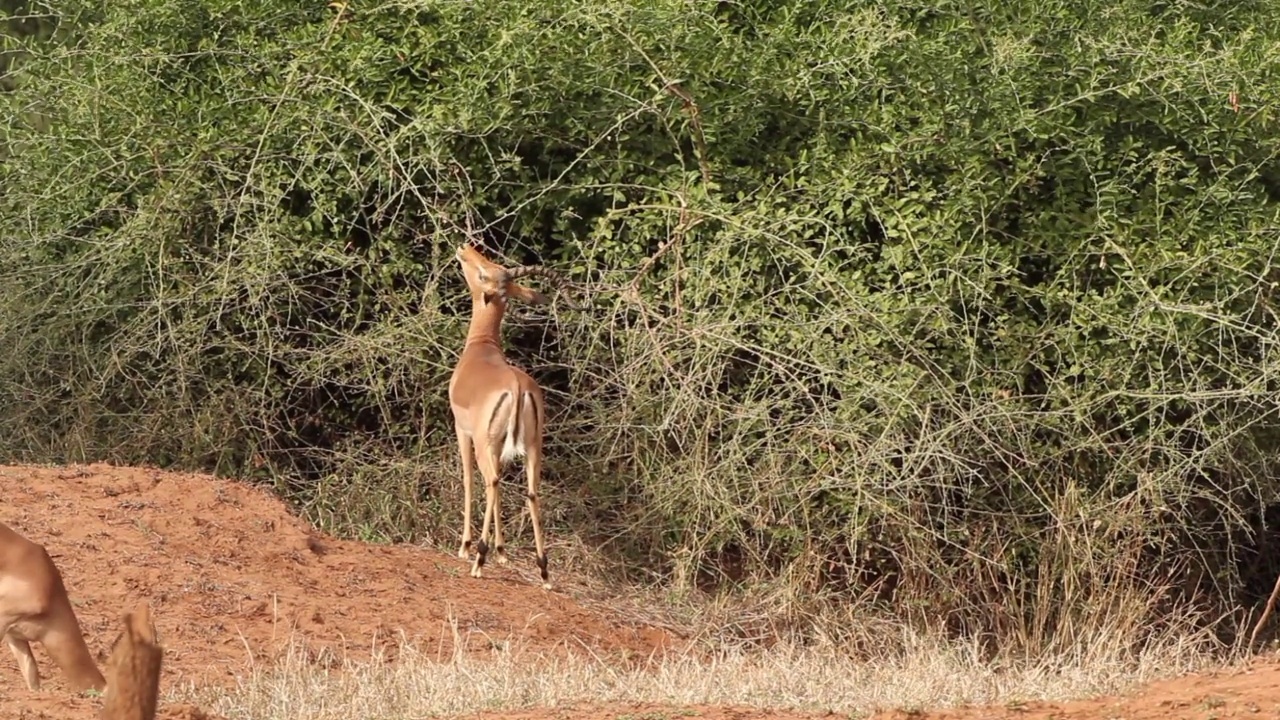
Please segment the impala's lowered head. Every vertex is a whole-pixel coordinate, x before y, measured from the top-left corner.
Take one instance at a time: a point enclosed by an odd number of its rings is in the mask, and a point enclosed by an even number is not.
[[[539,266],[526,266],[508,269],[489,260],[474,245],[464,244],[456,251],[455,256],[461,265],[465,280],[474,298],[478,298],[487,305],[497,299],[505,300],[512,297],[530,304],[546,304],[549,300],[542,294],[513,281],[524,277],[539,275],[555,277],[552,273]]]

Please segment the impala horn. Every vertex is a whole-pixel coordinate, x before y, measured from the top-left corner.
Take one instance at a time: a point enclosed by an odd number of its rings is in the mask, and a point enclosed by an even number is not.
[[[526,277],[541,277],[551,280],[562,289],[568,284],[564,277],[556,272],[540,265],[528,265],[505,270],[505,280],[514,281]],[[571,309],[578,310],[582,308],[561,298],[562,303]],[[501,290],[505,295],[505,286]]]

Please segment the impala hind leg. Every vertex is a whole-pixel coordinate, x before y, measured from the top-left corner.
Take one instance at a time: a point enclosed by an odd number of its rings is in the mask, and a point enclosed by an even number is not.
[[[508,558],[505,551],[501,518],[500,482],[501,478],[501,468],[496,466],[493,480],[494,494],[493,512],[494,520],[494,543],[493,548],[496,555],[497,564],[504,565],[508,564]]]
[[[470,518],[473,508],[473,487],[474,445],[472,439],[460,427],[455,427],[462,470],[463,490],[462,529],[461,542],[458,552],[459,559],[468,559],[473,539]]]
[[[541,521],[541,511],[539,494],[542,457],[540,443],[527,448],[527,452],[525,465],[527,478],[527,486],[526,497],[533,528],[537,555],[536,560],[540,573],[543,589],[551,590],[552,585],[549,579],[548,561]]]

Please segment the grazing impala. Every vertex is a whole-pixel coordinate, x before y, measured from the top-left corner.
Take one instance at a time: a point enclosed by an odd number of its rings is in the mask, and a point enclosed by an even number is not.
[[[507,302],[511,297],[531,304],[546,304],[546,296],[514,282],[526,276],[543,276],[559,280],[557,275],[539,266],[525,266],[508,269],[487,259],[478,249],[468,244],[458,248],[455,257],[460,263],[472,300],[472,315],[465,345],[450,381],[449,395],[461,460],[464,489],[463,527],[459,558],[467,558],[472,544],[471,511],[472,507],[473,461],[478,464],[485,486],[485,510],[471,575],[479,579],[488,554],[490,521],[493,525],[493,548],[501,565],[506,563],[500,514],[499,479],[503,467],[512,460],[524,456],[527,479],[526,496],[535,538],[538,565],[545,590],[551,588],[539,500],[545,409],[543,391],[527,373],[509,363],[503,354],[500,330]]]
[[[40,673],[30,646],[31,642],[40,642],[49,656],[66,677],[71,689],[76,692],[87,689],[104,690],[106,682],[87,647],[78,621],[68,597],[61,574],[43,546],[23,536],[4,524],[0,524],[0,634],[16,659],[29,690],[40,689]]]

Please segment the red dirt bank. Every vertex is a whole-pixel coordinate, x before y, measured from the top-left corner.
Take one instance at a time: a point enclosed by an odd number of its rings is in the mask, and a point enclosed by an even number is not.
[[[518,579],[515,571],[490,564],[482,581],[468,578],[465,560],[412,546],[385,547],[321,537],[292,515],[281,501],[259,488],[199,475],[93,465],[61,468],[0,466],[0,520],[45,546],[61,570],[92,652],[103,653],[118,630],[120,614],[144,598],[151,603],[165,654],[162,687],[183,681],[214,682],[230,678],[250,659],[261,663],[277,656],[295,632],[313,645],[366,656],[375,641],[392,653],[401,632],[427,652],[452,653],[454,621],[466,652],[490,653],[494,642],[508,641],[532,652],[561,652],[584,647],[595,653],[644,656],[672,645],[676,639],[661,629],[626,627],[585,609],[568,597]],[[39,710],[57,718],[90,717],[97,700],[68,697],[55,669],[37,645],[45,691],[29,694],[6,653],[0,653],[0,718],[40,717]]]

